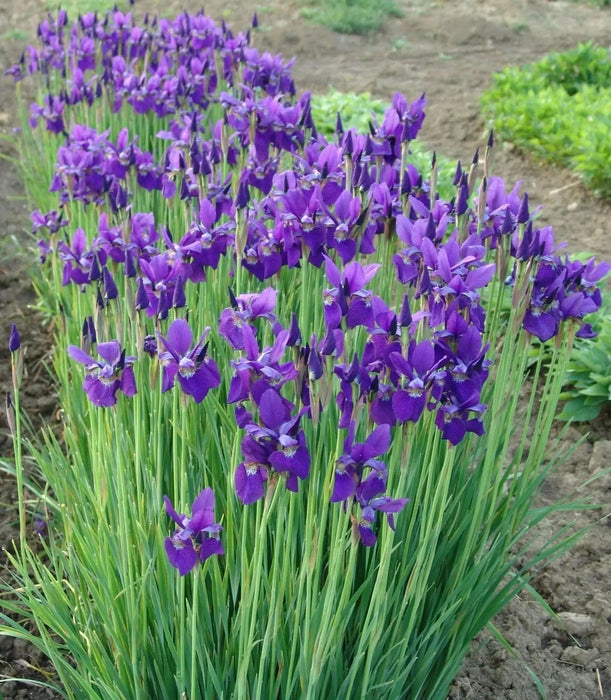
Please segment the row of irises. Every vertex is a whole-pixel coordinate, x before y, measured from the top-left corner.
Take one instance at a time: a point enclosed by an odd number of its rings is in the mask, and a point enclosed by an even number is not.
[[[286,130],[286,122],[306,124],[307,98],[294,107],[268,97],[248,102],[221,94],[226,120],[215,127],[219,136],[205,141],[192,114],[159,135],[172,141],[161,166],[122,130],[116,144],[87,126],[75,126],[60,150],[51,189],[65,206],[75,202],[102,207],[97,236],[89,246],[83,229],[77,229],[71,241],[39,242],[44,256],[56,251],[63,262],[63,282],[94,288],[100,308],[119,296],[114,275],[135,279],[134,308],[162,321],[173,309],[186,307],[185,285],[205,282],[207,270],[215,269],[226,254],[261,281],[278,275],[282,267],[324,266],[329,287],[322,291],[324,336],[308,338],[295,362],[282,362],[286,349],[303,341],[296,318],[290,333],[276,320],[270,295],[238,295],[221,314],[218,330],[236,350],[245,350],[247,357],[237,362],[227,401],[238,404],[238,425],[246,431],[235,478],[237,494],[245,505],[264,497],[264,484],[272,473],[281,474],[292,491],[309,473],[309,455],[299,420],[312,416],[309,384],[324,376],[324,357],[332,357],[339,386],[335,397],[340,413],[339,428],[354,428],[355,413],[366,405],[373,423],[382,427],[418,420],[425,409],[436,412],[436,425],[453,445],[468,432],[483,433],[481,392],[488,373],[487,346],[482,340],[486,318],[479,291],[494,277],[495,265],[486,261],[487,250],[506,250],[511,272],[505,283],[514,287],[519,263],[528,264],[532,285],[516,292],[527,299],[523,327],[544,341],[558,333],[561,321],[580,319],[600,306],[600,291],[596,284],[609,267],[563,261],[554,255],[552,231],[533,228],[526,197],[506,193],[499,178],[484,181],[479,196],[484,205],[477,214],[468,208],[468,175],[456,169],[457,201],[434,200],[413,168],[400,179],[401,152],[421,123],[423,100],[411,106],[397,94],[381,127],[368,136],[339,131],[337,146],[312,133],[312,125]],[[388,449],[391,434],[385,431],[384,450],[357,461],[351,456],[353,438],[346,437],[345,452],[338,460],[332,501],[354,500],[364,544],[376,543],[374,510],[397,511],[408,501],[386,497],[386,466],[376,458]],[[191,331],[185,321],[176,320],[165,337],[159,335],[164,392],[171,388],[177,375],[183,391],[200,401],[221,382],[215,359],[206,355],[205,334],[192,349]],[[100,361],[72,346],[70,354],[88,368],[84,388],[96,406],[115,405],[119,388],[129,397],[136,391],[131,364],[135,361],[114,341],[99,344]],[[165,199],[181,198],[194,218],[186,233],[176,242],[166,227],[156,227],[153,215],[128,211],[134,184],[149,191],[158,190]],[[399,250],[393,257],[397,280],[405,288],[400,308],[394,309],[366,287],[381,266],[354,261],[376,251],[382,238],[397,238]],[[250,324],[259,314],[271,319],[276,343],[259,349]],[[361,326],[370,334],[361,354],[346,358],[344,333]],[[56,211],[34,215],[35,228],[55,232],[64,221]],[[279,392],[287,381],[298,381],[301,405],[294,405]],[[261,415],[258,423],[243,406],[249,400]],[[245,162],[238,179],[222,171]],[[90,320],[85,337],[93,345],[96,330]],[[412,318],[409,290],[420,309]],[[276,418],[258,403],[277,405]]]
[[[49,92],[40,103],[33,104],[30,125],[35,126],[42,118],[49,130],[59,134],[66,129],[64,113],[67,108],[82,103],[88,106],[105,96],[116,113],[125,102],[138,114],[152,112],[161,117],[184,110],[204,110],[217,99],[219,84],[242,84],[265,90],[268,95],[296,93],[291,73],[292,61],[284,61],[281,56],[262,53],[250,45],[250,31],[235,36],[223,21],[221,28],[202,12],[192,15],[186,12],[173,20],[144,17],[143,26],[136,25],[131,13],[114,12],[101,16],[94,12],[84,14],[70,27],[66,11],[60,10],[56,16],[50,16],[37,27],[41,48],[29,46],[14,66],[7,71],[17,81],[34,74],[44,75],[49,87],[58,79],[58,93]],[[256,13],[252,21],[252,28],[258,27]]]
[[[57,465],[47,469],[71,551],[56,579],[82,582],[95,601],[113,601],[112,664],[96,658],[97,646],[81,654],[82,631],[57,630],[84,668],[82,676],[47,644],[66,686],[88,692],[103,677],[102,696],[146,697],[148,692],[257,696],[347,696],[390,684],[399,697],[443,697],[470,640],[519,582],[502,583],[511,568],[510,546],[533,522],[526,516],[535,491],[570,337],[592,333],[583,318],[601,305],[598,283],[610,266],[558,257],[551,228],[538,228],[527,198],[489,173],[492,137],[481,161],[455,171],[456,198],[444,202],[437,193],[435,161],[428,181],[409,162],[409,146],[424,121],[425,96],[411,104],[397,92],[381,124],[372,120],[369,135],[344,128],[340,116],[331,141],[318,134],[307,95],[295,99],[290,63],[250,47],[250,33],[236,35],[202,15],[183,14],[174,21],[146,18],[142,27],[118,10],[103,17],[85,14],[70,27],[64,12],[39,26],[40,49],[31,48],[10,72],[17,81],[29,73],[43,76],[48,92],[32,107],[31,124],[55,161],[47,192],[32,218],[49,284],[41,295],[60,323],[58,373],[65,379],[66,443],[83,488],[64,478],[63,449],[51,442]],[[557,342],[538,414],[531,394],[524,428],[513,426],[529,337]],[[178,585],[156,566],[158,517],[147,503],[165,494],[165,510],[177,528],[164,544],[169,561],[181,574]],[[523,444],[508,468],[502,466],[513,428],[526,436],[531,418],[536,437],[522,465]],[[64,352],[84,367],[83,391],[96,409],[90,411],[68,388],[79,365],[67,365]],[[181,578],[210,556],[225,553],[222,563],[210,565],[210,580]],[[159,658],[160,650],[177,659],[175,675],[140,660]],[[26,601],[46,631],[48,601]],[[280,618],[305,631],[285,639]],[[457,600],[470,624],[456,631]],[[167,631],[175,621],[158,611],[177,608],[176,633]],[[86,572],[104,570],[99,590]],[[339,663],[334,647],[346,650],[346,666]],[[135,539],[150,553],[137,559]],[[199,491],[187,515],[178,512]],[[118,564],[111,571],[97,549]],[[193,602],[185,602],[185,585],[192,586]],[[228,649],[219,665],[213,649]],[[89,533],[88,507],[97,515]],[[44,566],[30,557],[24,569]]]

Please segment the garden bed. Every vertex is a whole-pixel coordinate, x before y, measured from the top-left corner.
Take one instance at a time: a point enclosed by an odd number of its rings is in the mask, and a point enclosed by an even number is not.
[[[326,91],[331,86],[341,90],[367,91],[388,100],[397,89],[414,99],[426,90],[429,102],[421,140],[445,155],[468,161],[487,130],[478,116],[478,93],[490,84],[491,72],[509,64],[535,60],[550,50],[561,50],[585,39],[603,39],[605,11],[570,3],[535,2],[522,5],[500,2],[463,2],[459,11],[445,4],[403,3],[405,17],[391,20],[385,32],[368,38],[340,36],[323,28],[310,26],[298,17],[297,3],[267,3],[261,14],[257,46],[288,57],[297,54],[294,75],[300,90]],[[608,612],[609,525],[597,525],[568,555],[546,567],[534,580],[535,588],[556,612],[585,613],[589,618],[573,638],[550,621],[537,602],[524,598],[514,601],[499,617],[498,626],[541,680],[550,697],[601,697],[609,691],[610,637]],[[3,234],[0,297],[4,312],[4,338],[13,321],[23,330],[22,344],[27,347],[28,380],[24,383],[24,407],[36,423],[54,421],[55,404],[42,362],[48,352],[48,332],[26,306],[34,300],[22,262],[15,262],[10,235],[19,237],[28,224],[28,206],[17,198],[22,190],[16,170],[5,167],[0,175],[1,219]],[[516,153],[506,144],[495,155],[494,172],[509,182],[521,177],[533,203],[544,203],[542,221],[553,226],[558,240],[568,240],[571,251],[587,250],[603,258],[608,254],[609,205],[593,198],[569,173],[534,164]],[[532,698],[537,692],[522,663],[511,658],[495,641],[480,649],[476,646],[456,682],[452,696],[482,698]],[[546,503],[572,492],[598,469],[609,464],[609,420],[603,417],[594,427],[594,431],[545,486],[542,498]],[[1,648],[7,675],[28,675],[42,660],[23,644],[4,638]],[[25,1],[2,18],[4,27],[32,36],[40,3]],[[207,2],[206,11],[215,18],[225,18],[239,29],[246,22],[239,2]],[[3,124],[8,133],[17,120],[13,87],[8,79],[0,84]],[[1,539],[5,544],[17,536],[15,512],[5,511]],[[21,37],[9,39],[2,46],[4,64],[8,66],[21,51]],[[588,488],[597,501],[608,502],[609,483],[601,480]],[[566,513],[566,523],[575,520],[578,527],[601,516],[600,510],[575,517]],[[3,479],[1,502],[15,503],[15,485]],[[8,356],[3,343],[1,359],[2,383],[8,389]],[[581,433],[573,427],[564,438],[567,448],[577,441]],[[160,3],[141,2],[136,11],[157,10]],[[44,697],[42,690],[32,690],[30,697]],[[2,143],[3,152],[13,155],[9,144]],[[8,452],[8,440],[2,438],[2,450]],[[18,696],[15,687],[5,697]]]

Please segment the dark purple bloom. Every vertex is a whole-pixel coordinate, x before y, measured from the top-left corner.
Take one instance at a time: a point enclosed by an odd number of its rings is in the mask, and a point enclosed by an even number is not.
[[[159,357],[163,370],[162,391],[167,391],[173,387],[177,377],[184,393],[192,396],[197,403],[202,402],[209,390],[220,385],[220,375],[215,361],[206,355],[207,347],[204,343],[210,328],[206,329],[195,346],[191,349],[193,335],[188,323],[183,319],[177,319],[170,325],[166,338],[159,334],[159,338],[167,352],[160,353]]]
[[[386,468],[383,462],[375,458],[385,453],[390,445],[391,434],[389,425],[381,425],[372,431],[364,443],[353,444],[355,425],[353,420],[349,427],[348,435],[344,443],[344,453],[337,461],[335,471],[335,481],[331,502],[338,502],[345,501],[355,494],[362,481],[364,468],[384,472]]]
[[[12,323],[9,337],[8,346],[9,352],[13,353],[20,349],[20,335],[18,330],[15,324]]]
[[[107,300],[116,299],[118,296],[118,290],[112,274],[108,268],[109,267],[104,266],[102,270],[102,274],[104,290],[104,295]]]
[[[472,395],[465,400],[461,402],[455,397],[449,402],[444,404],[438,409],[435,420],[437,426],[442,432],[443,438],[448,440],[453,445],[457,445],[464,437],[467,431],[481,436],[484,432],[483,420],[479,417],[486,409],[486,405],[478,403],[480,399],[478,391],[474,391]]]
[[[157,339],[155,335],[145,335],[143,342],[143,350],[151,357],[156,357],[158,350],[158,344]]]
[[[130,397],[136,394],[136,385],[132,365],[136,358],[131,356],[126,357],[125,352],[121,350],[120,343],[116,340],[97,344],[97,351],[102,360],[95,360],[78,347],[73,345],[68,346],[68,353],[75,360],[85,365],[86,369],[86,376],[82,386],[89,398],[96,406],[107,407],[114,406],[117,401],[117,393],[120,389],[126,396]]]
[[[399,422],[411,421],[417,422],[426,406],[429,380],[435,364],[435,354],[433,346],[430,341],[425,340],[418,344],[412,341],[409,346],[406,360],[400,353],[392,353],[390,358],[394,367],[404,378],[403,383],[392,396],[392,405],[395,416]]]
[[[374,477],[369,490],[377,493],[366,500],[358,499],[362,507],[360,519],[354,519],[360,539],[364,546],[369,547],[374,546],[377,540],[377,536],[374,530],[377,512],[386,513],[389,525],[395,531],[394,518],[394,514],[400,512],[410,500],[406,498],[392,499],[386,496],[382,495],[386,487],[385,480]]]
[[[176,512],[169,498],[164,495],[164,501],[167,514],[172,518],[179,527],[175,531],[172,536],[165,539],[165,548],[170,564],[178,569],[180,575],[184,576],[194,568],[198,561],[203,562],[212,555],[224,555],[223,546],[219,538],[219,532],[223,529],[215,520],[214,511],[215,501],[214,494],[211,488],[205,488],[193,502],[191,518]]]
[[[61,240],[58,244],[57,249],[60,259],[64,261],[62,284],[67,286],[71,282],[80,285],[87,285],[89,282],[89,275],[92,263],[95,256],[93,252],[87,247],[87,241],[85,233],[82,228],[77,228],[74,233],[72,241],[72,247]],[[100,250],[98,255],[103,254]]]
[[[281,396],[279,392],[269,387],[265,381],[260,384],[263,390],[260,396],[256,390],[261,425],[249,421],[243,426],[248,434],[242,439],[242,451],[245,459],[237,467],[234,479],[237,494],[245,505],[252,503],[264,496],[264,483],[268,478],[269,470],[285,476],[287,489],[296,492],[298,488],[298,480],[308,478],[310,466],[310,456],[305,440],[305,434],[299,426],[300,419],[306,408],[295,416],[290,416],[293,405]]]
[[[347,327],[352,328],[362,325],[371,330],[378,315],[388,311],[388,308],[381,298],[363,288],[375,275],[381,266],[377,264],[362,265],[356,261],[348,263],[341,272],[330,258],[325,256],[325,273],[328,280],[334,285],[333,289],[323,290],[323,300],[326,330],[331,330],[338,327],[345,315]]]
[[[168,310],[171,307],[176,281],[180,273],[180,265],[175,263],[172,257],[166,250],[166,254],[156,254],[150,261],[140,258],[139,262],[143,275],[144,287],[149,303],[148,307],[141,306],[140,308],[146,308],[147,314],[151,317],[157,315],[162,318],[166,318]]]
[[[35,534],[43,538],[48,535],[48,524],[46,519],[42,515],[37,515],[34,519],[34,530]]]
[[[264,425],[268,428],[275,443],[268,459],[274,471],[287,474],[287,488],[297,491],[297,482],[295,478],[304,479],[309,475],[310,463],[310,456],[305,441],[305,435],[299,428],[299,416],[291,418],[290,409],[279,393],[272,389],[268,389],[262,395],[259,402],[259,414]]]
[[[275,322],[274,313],[278,291],[269,287],[256,294],[243,294],[233,298],[233,306],[224,309],[221,313],[219,324],[219,333],[236,349],[244,349],[244,325],[257,318],[262,317]]]
[[[266,465],[270,450],[259,444],[252,436],[247,434],[242,440],[241,447],[244,459],[237,467],[234,477],[234,482],[237,494],[244,505],[248,505],[258,500],[264,496],[264,484],[268,477],[268,473]]]

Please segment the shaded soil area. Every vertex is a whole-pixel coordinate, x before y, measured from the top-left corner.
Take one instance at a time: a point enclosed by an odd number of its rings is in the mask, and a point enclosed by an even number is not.
[[[261,49],[296,58],[294,74],[299,91],[326,92],[330,87],[345,91],[365,91],[388,101],[399,90],[411,101],[425,91],[429,100],[421,140],[441,154],[469,163],[476,148],[486,142],[487,128],[479,115],[478,95],[491,84],[492,74],[507,65],[533,62],[552,50],[563,50],[590,39],[602,44],[609,39],[611,11],[577,3],[536,0],[466,0],[462,2],[402,1],[403,17],[390,20],[380,33],[367,37],[338,35],[326,28],[307,24],[299,15],[299,1],[269,0],[262,6],[235,0],[208,0],[205,11],[217,20],[227,20],[236,30],[245,29],[255,8],[261,24],[254,42]],[[451,698],[530,700],[539,694],[526,665],[540,678],[549,698],[611,698],[611,629],[610,606],[611,534],[607,517],[611,478],[608,474],[583,487],[584,483],[611,464],[611,416],[605,415],[592,426],[572,426],[561,439],[560,448],[571,455],[543,487],[541,505],[572,495],[593,504],[607,504],[585,512],[557,514],[535,537],[539,544],[569,522],[576,529],[594,524],[586,535],[569,553],[544,567],[531,581],[535,591],[563,621],[558,624],[532,595],[525,594],[511,603],[494,621],[515,651],[513,655],[487,631],[481,633],[452,688]],[[36,299],[28,279],[27,267],[35,264],[35,253],[19,253],[16,243],[29,245],[29,208],[25,201],[11,132],[18,120],[14,86],[7,77],[0,81],[0,125],[5,137],[1,142],[0,200],[0,389],[10,392],[10,366],[6,343],[11,323],[18,323],[27,352],[22,403],[36,430],[42,423],[56,423],[56,403],[45,365],[50,332],[32,307]],[[611,204],[593,198],[571,173],[533,162],[509,143],[498,144],[493,171],[511,184],[520,178],[531,202],[545,205],[539,221],[553,226],[558,240],[567,241],[569,252],[588,251],[608,259]],[[0,9],[0,67],[15,62],[41,16],[40,0],[23,0],[19,3],[3,3]],[[45,665],[38,652],[20,641],[0,637],[0,675],[36,678],[35,669]],[[16,490],[13,480],[0,474],[0,544],[7,548],[17,535]],[[146,11],[173,14],[186,7],[192,12],[200,8],[193,2],[138,0],[134,11],[140,16]],[[46,691],[13,680],[2,688],[5,697],[50,697]],[[0,429],[0,455],[9,456],[12,449],[3,417]]]

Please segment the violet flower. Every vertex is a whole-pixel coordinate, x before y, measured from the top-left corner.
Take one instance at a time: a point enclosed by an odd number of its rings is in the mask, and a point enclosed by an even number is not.
[[[374,529],[377,512],[385,513],[390,527],[395,531],[394,514],[400,512],[410,500],[406,498],[393,499],[384,495],[386,488],[386,475],[372,472],[357,490],[356,499],[361,508],[360,518],[354,518],[359,538],[365,547],[373,547],[378,539]]]
[[[269,449],[259,444],[252,436],[247,434],[242,440],[241,447],[244,460],[237,466],[234,478],[236,493],[245,506],[255,502],[263,497],[265,492],[264,485],[268,478],[267,460],[269,455]]]
[[[207,347],[204,343],[210,329],[206,329],[195,346],[191,349],[193,335],[188,323],[183,319],[176,319],[170,326],[166,338],[159,334],[159,338],[166,350],[159,357],[163,370],[162,391],[165,392],[172,388],[177,377],[184,393],[192,396],[196,403],[200,403],[211,389],[220,385],[220,375],[214,359],[206,356]]]
[[[126,356],[125,351],[121,349],[119,341],[114,340],[97,344],[97,353],[103,360],[95,360],[77,346],[72,345],[68,346],[68,353],[73,359],[85,365],[86,369],[86,376],[82,386],[90,400],[95,406],[106,407],[114,406],[117,401],[117,393],[120,389],[128,397],[134,396],[137,392],[134,374],[132,366],[136,358],[132,356]]]
[[[198,561],[203,562],[213,555],[224,555],[224,548],[217,534],[223,529],[221,525],[215,522],[214,510],[215,502],[214,494],[212,488],[206,488],[198,496],[193,503],[191,517],[176,512],[168,496],[164,496],[164,501],[167,514],[173,519],[178,526],[173,535],[165,539],[165,548],[170,564],[176,568],[181,576],[188,574],[195,566]]]
[[[15,324],[12,324],[9,336],[8,346],[9,352],[13,353],[20,349],[20,335],[18,330]]]
[[[261,317],[265,318],[273,324],[276,320],[274,315],[277,297],[277,290],[269,287],[258,293],[240,294],[236,298],[230,290],[232,306],[224,309],[221,313],[219,323],[219,333],[231,344],[234,349],[244,349],[244,325],[249,323],[255,319]]]
[[[334,487],[330,502],[338,502],[345,501],[356,493],[361,483],[364,470],[369,469],[385,473],[386,469],[384,463],[375,458],[385,453],[390,445],[391,435],[390,426],[386,424],[381,425],[374,429],[364,442],[353,444],[355,428],[355,422],[351,421],[346,439],[344,443],[344,453],[336,462]]]
[[[250,422],[244,426],[247,432],[242,442],[244,461],[237,466],[234,478],[237,495],[245,505],[255,502],[264,495],[264,483],[267,479],[270,470],[285,476],[287,489],[294,492],[298,491],[298,480],[308,478],[310,466],[310,457],[303,430],[299,426],[300,418],[307,409],[303,409],[297,416],[291,416],[292,404],[282,397],[275,389],[266,388],[257,400],[262,425]]]

